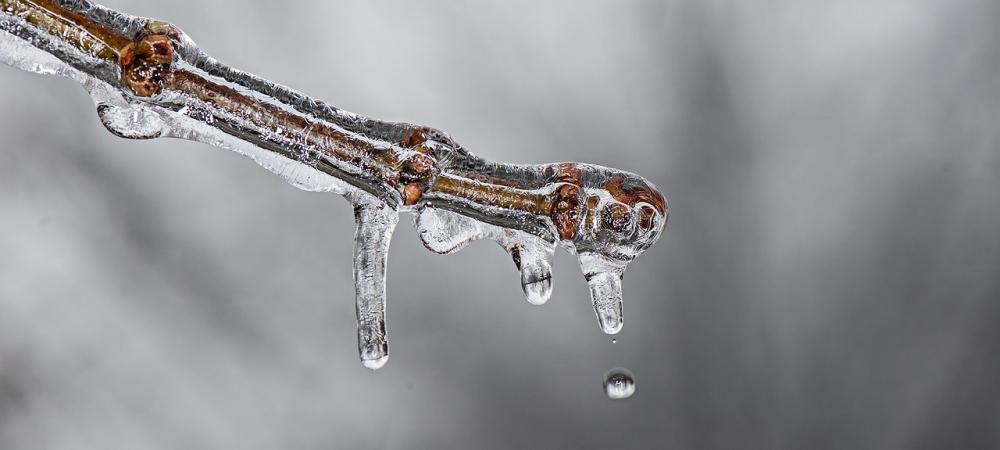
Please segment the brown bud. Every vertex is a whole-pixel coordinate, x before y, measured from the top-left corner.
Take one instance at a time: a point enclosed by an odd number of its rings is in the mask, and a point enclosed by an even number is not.
[[[647,204],[640,205],[639,214],[639,225],[643,232],[648,231],[653,228],[654,224],[654,219],[656,211],[653,207]]]
[[[582,186],[582,173],[575,163],[563,163],[558,166],[556,177],[560,182],[571,183],[578,186]]]
[[[145,27],[147,34],[152,35],[163,35],[175,40],[179,40],[181,35],[181,31],[170,23],[156,20],[150,20]]]
[[[630,227],[632,221],[631,210],[627,205],[617,202],[613,202],[604,207],[601,214],[602,224],[604,228],[620,233],[626,232]]]
[[[662,194],[645,182],[641,184],[631,184],[635,181],[629,182],[623,175],[619,174],[614,176],[606,183],[602,186],[615,199],[630,206],[634,206],[641,202],[651,204],[660,214],[667,215],[667,206],[666,201]]]
[[[406,148],[413,148],[420,145],[424,144],[427,140],[427,133],[428,129],[423,127],[415,129],[407,136],[401,141],[401,145]]]
[[[131,89],[137,96],[148,97],[159,93],[166,78],[169,74],[173,56],[173,44],[166,35],[148,35],[122,49],[119,59],[123,83]]]
[[[543,170],[543,175],[548,178],[553,182],[560,183],[567,183],[579,186],[582,186],[582,173],[578,166],[574,163],[558,163],[560,164],[546,166]]]
[[[403,201],[404,205],[410,206],[414,205],[419,202],[422,197],[423,193],[423,189],[421,185],[417,183],[410,183],[405,186],[403,190]]]
[[[411,155],[402,161],[400,169],[400,177],[403,181],[410,182],[429,182],[437,162],[434,158],[424,154],[418,153]]]

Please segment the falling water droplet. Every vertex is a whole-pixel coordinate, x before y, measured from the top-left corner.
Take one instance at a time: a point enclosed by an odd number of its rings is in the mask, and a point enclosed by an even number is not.
[[[616,338],[612,338],[611,341],[612,345],[613,344],[617,343],[617,339]]]
[[[611,399],[616,400],[629,398],[635,393],[635,382],[633,374],[628,370],[624,368],[615,368],[608,372],[605,377],[604,384],[605,393]]]

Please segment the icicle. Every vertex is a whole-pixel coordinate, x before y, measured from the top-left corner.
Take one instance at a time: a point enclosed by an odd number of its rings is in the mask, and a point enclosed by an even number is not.
[[[29,0],[0,0],[0,62],[31,72],[68,77],[83,85],[94,99],[101,122],[112,134],[131,139],[170,137],[197,141],[243,154],[302,190],[344,194],[354,206],[357,223],[354,267],[360,360],[374,370],[387,363],[388,351],[385,322],[385,272],[388,246],[400,212],[416,213],[415,226],[425,247],[438,254],[455,253],[474,240],[492,239],[508,252],[516,265],[525,299],[534,306],[546,303],[552,294],[552,256],[557,245],[577,254],[590,289],[594,310],[603,331],[612,335],[623,329],[622,279],[626,266],[659,239],[668,217],[666,199],[646,179],[624,171],[580,163],[528,165],[504,164],[473,155],[443,132],[427,127],[375,120],[335,108],[296,91],[224,65],[202,52],[189,37],[172,25],[116,12],[83,0],[41,3]]]
[[[355,204],[356,229],[354,259],[354,278],[356,290],[356,301],[359,353],[363,366],[376,370],[385,365],[389,356],[386,326],[386,272],[388,247],[398,219],[397,212],[372,198]]]
[[[616,334],[622,330],[623,321],[622,278],[626,264],[598,255],[587,253],[580,255],[580,264],[590,288],[592,302],[601,330],[608,334]]]
[[[493,239],[510,254],[520,274],[521,285],[528,302],[534,305],[541,305],[547,302],[552,292],[551,269],[550,261],[554,253],[555,246],[549,242],[527,233],[516,230],[510,230],[481,222],[452,212],[431,207],[425,207],[418,213],[415,223],[419,235],[426,248],[438,254],[451,254],[460,250],[473,241],[483,239]]]
[[[605,272],[593,275],[588,281],[593,304],[601,329],[608,334],[616,334],[620,332],[623,326],[623,308],[621,275]]]

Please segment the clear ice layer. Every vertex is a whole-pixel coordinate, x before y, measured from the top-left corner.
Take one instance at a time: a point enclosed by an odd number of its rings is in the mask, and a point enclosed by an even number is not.
[[[544,305],[552,296],[552,256],[559,245],[578,256],[600,328],[607,334],[619,333],[623,324],[622,278],[628,264],[657,241],[667,223],[667,202],[651,183],[632,173],[577,162],[533,165],[502,164],[473,155],[440,130],[410,124],[380,121],[344,111],[290,89],[224,65],[202,52],[184,33],[170,24],[122,14],[83,0],[0,0],[0,61],[28,72],[67,77],[83,85],[93,98],[100,121],[111,133],[127,139],[178,138],[200,142],[238,152],[302,190],[342,194],[354,207],[356,222],[354,265],[359,355],[366,368],[379,369],[389,357],[386,327],[386,271],[388,247],[400,213],[414,213],[416,230],[426,248],[441,255],[456,252],[475,240],[494,240],[510,255],[519,274],[524,297],[532,305]]]

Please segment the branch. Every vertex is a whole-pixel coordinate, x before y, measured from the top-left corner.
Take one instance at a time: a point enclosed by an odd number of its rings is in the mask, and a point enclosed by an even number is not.
[[[637,175],[594,165],[571,163],[516,165],[493,162],[470,154],[444,132],[429,127],[379,121],[347,112],[255,76],[224,66],[201,51],[181,30],[167,23],[127,15],[81,0],[0,0],[0,60],[28,71],[66,76],[83,84],[97,103],[97,112],[106,129],[121,137],[135,139],[170,137],[194,140],[240,152],[303,190],[341,193],[355,206],[358,225],[355,264],[360,354],[367,367],[380,368],[389,356],[385,331],[385,268],[388,243],[401,211],[417,214],[417,229],[426,247],[438,253],[452,253],[475,239],[494,239],[510,253],[520,273],[527,300],[540,305],[551,296],[551,256],[558,243],[579,254],[581,267],[590,285],[595,312],[605,333],[618,333],[622,323],[621,278],[628,263],[655,243],[665,227],[668,213],[666,201],[653,185]]]

